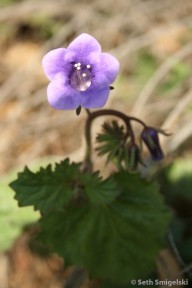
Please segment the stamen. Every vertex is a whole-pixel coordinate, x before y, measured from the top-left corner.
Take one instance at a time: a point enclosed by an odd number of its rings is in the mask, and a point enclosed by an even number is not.
[[[76,90],[79,91],[85,91],[90,87],[92,83],[92,79],[94,75],[92,73],[92,69],[88,69],[91,68],[91,65],[85,65],[78,62],[79,63],[74,63],[70,73],[69,76],[70,85]]]

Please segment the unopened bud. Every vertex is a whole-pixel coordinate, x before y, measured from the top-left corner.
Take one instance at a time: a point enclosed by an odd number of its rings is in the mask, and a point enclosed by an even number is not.
[[[158,134],[158,131],[155,129],[151,127],[145,127],[141,134],[141,137],[143,141],[146,145],[150,153],[153,160],[155,161],[159,161],[163,159],[164,157],[162,150],[160,146]]]
[[[140,162],[141,164],[140,150],[137,144],[133,143],[131,143],[128,147],[128,151],[127,149],[128,155],[127,154],[128,158],[128,168],[130,172],[136,172],[138,170],[138,166]]]

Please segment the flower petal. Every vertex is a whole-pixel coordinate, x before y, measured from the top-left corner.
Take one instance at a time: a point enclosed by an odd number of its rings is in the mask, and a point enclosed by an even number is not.
[[[42,60],[42,65],[45,73],[49,80],[52,81],[56,75],[58,73],[64,70],[64,66],[63,68],[64,62],[64,57],[66,53],[66,49],[64,48],[60,48],[52,50],[45,55]]]
[[[116,77],[119,70],[119,67],[120,65],[117,59],[111,55],[107,53],[101,53],[100,58],[100,63],[99,67],[96,68],[99,70],[95,71],[95,75],[97,72],[97,74],[102,73],[106,78],[109,84],[113,83]],[[99,75],[98,76],[99,78]]]
[[[101,51],[101,47],[97,40],[93,37],[88,34],[84,33],[81,33],[77,38],[73,40],[69,46],[66,48],[69,50],[76,52],[78,57],[80,58],[84,58],[89,54],[93,52],[97,52],[100,53]]]
[[[94,87],[96,89],[101,89],[103,87],[109,86],[109,82],[105,74],[101,72],[96,72],[92,80],[92,87]]]
[[[63,110],[67,110],[76,109],[80,104],[80,96],[78,92],[70,87],[71,86],[67,85],[61,89],[62,88],[58,88],[57,83],[51,82],[48,86],[47,91],[48,101],[51,106],[56,109]]]
[[[109,86],[107,86],[100,88],[96,88],[94,87],[83,92],[81,92],[81,106],[83,106],[85,108],[99,108],[104,106],[107,101],[109,94],[109,90],[110,92]]]

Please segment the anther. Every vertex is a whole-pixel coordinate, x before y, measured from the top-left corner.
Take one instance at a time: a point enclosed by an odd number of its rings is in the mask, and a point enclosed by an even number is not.
[[[92,83],[92,79],[94,76],[92,73],[91,69],[91,65],[85,65],[79,62],[78,63],[74,63],[72,70],[71,68],[71,73],[69,74],[69,78],[70,84],[75,90],[80,91],[85,91],[90,87]]]

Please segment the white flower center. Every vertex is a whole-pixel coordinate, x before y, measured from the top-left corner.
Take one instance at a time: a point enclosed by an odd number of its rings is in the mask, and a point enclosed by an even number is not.
[[[69,76],[70,85],[76,90],[79,91],[85,91],[91,86],[93,75],[92,76],[91,66],[90,64],[84,65],[80,63],[74,63]]]

